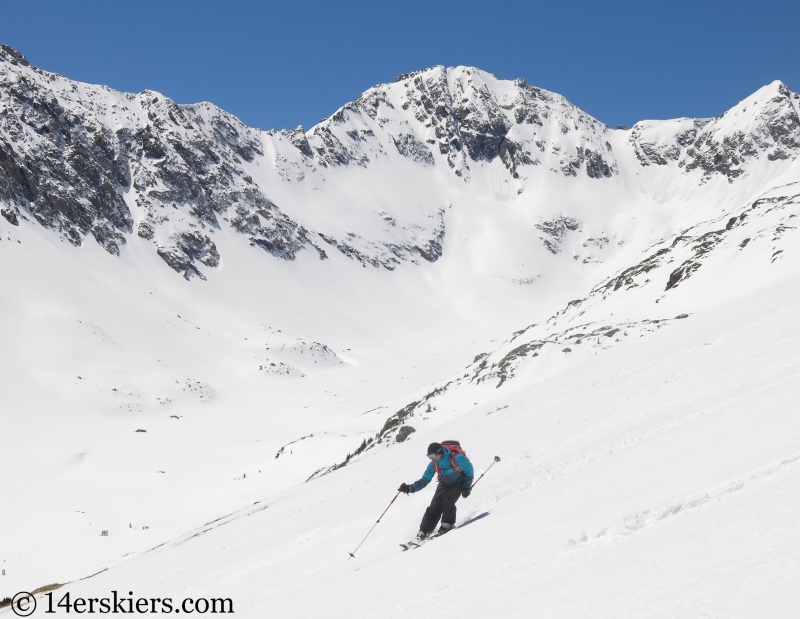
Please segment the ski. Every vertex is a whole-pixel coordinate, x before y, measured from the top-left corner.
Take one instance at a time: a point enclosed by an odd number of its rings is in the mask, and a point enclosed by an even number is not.
[[[419,548],[428,541],[444,535],[444,534],[435,533],[430,535],[425,540],[413,540],[403,544],[399,544],[403,549],[403,551],[411,550],[417,548]],[[478,520],[488,516],[490,512],[484,512],[476,516],[466,519],[450,530],[459,529]]]
[[[410,550],[412,549],[421,547],[427,540],[418,540],[414,539],[404,544],[400,544],[404,551]]]
[[[466,519],[450,530],[454,530],[459,529],[469,524],[485,517],[489,515],[489,512],[484,512],[476,516]],[[445,534],[436,533],[431,535],[430,535],[428,539],[434,539]]]
[[[459,529],[478,520],[488,516],[490,512],[484,512],[472,518],[468,518],[457,526],[456,529]]]

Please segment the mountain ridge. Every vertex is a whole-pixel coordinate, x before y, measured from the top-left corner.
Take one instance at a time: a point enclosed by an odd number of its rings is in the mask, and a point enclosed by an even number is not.
[[[527,84],[524,80],[501,80],[476,68],[437,66],[399,76],[395,82],[376,85],[310,129],[257,131],[210,103],[179,105],[152,90],[133,95],[73,81],[31,66],[22,54],[6,46],[0,48],[2,119],[2,215],[12,225],[29,218],[77,246],[90,235],[109,253],[118,255],[134,234],[150,243],[168,266],[188,278],[219,265],[221,257],[213,237],[219,225],[228,225],[252,244],[279,258],[292,261],[306,247],[323,260],[334,250],[364,265],[393,269],[403,262],[436,261],[444,250],[446,198],[432,199],[413,215],[396,204],[362,213],[362,230],[349,230],[308,216],[299,203],[321,200],[338,203],[343,199],[325,187],[352,168],[370,169],[377,182],[396,183],[400,160],[408,161],[446,196],[486,167],[493,167],[495,194],[518,199],[543,183],[558,183],[548,175],[598,180],[647,174],[654,168],[677,170],[685,183],[707,182],[718,176],[732,183],[764,160],[776,164],[794,161],[800,152],[799,97],[779,82],[764,87],[718,118],[639,122],[628,131],[610,129],[559,95]],[[377,188],[368,187],[358,206],[362,211]],[[638,164],[618,163],[633,154]],[[437,171],[445,164],[452,177]]]

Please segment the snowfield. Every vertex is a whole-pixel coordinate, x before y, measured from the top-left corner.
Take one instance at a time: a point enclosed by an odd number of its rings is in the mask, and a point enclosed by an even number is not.
[[[109,597],[114,590],[140,598],[230,598],[236,614],[247,617],[424,617],[443,608],[462,617],[791,617],[800,605],[800,423],[796,403],[800,394],[800,96],[774,81],[717,118],[643,122],[613,131],[554,93],[467,67],[433,67],[372,88],[311,130],[257,131],[208,103],[182,107],[151,91],[133,95],[81,83],[29,66],[21,54],[4,46],[0,48],[0,453],[4,501],[0,501],[0,599],[54,584],[52,599]],[[433,489],[398,498],[352,560],[349,556],[404,483],[422,475],[428,442],[459,438],[479,473],[501,457],[469,498],[458,501],[459,520],[488,512],[488,516],[410,553],[398,547],[414,535]],[[39,614],[47,607],[47,591],[39,591]]]
[[[230,597],[243,615],[422,617],[446,598],[451,611],[467,617],[565,617],[790,616],[800,600],[797,584],[800,434],[795,401],[800,368],[797,350],[800,278],[794,276],[741,297],[737,303],[709,307],[705,315],[606,352],[547,380],[475,407],[463,401],[463,413],[431,432],[190,531],[163,546],[130,559],[97,576],[66,587],[73,596],[102,596],[115,589],[146,597]],[[387,504],[400,481],[415,479],[424,468],[426,443],[444,436],[459,436],[479,469],[487,467],[496,453],[503,459],[459,507],[461,518],[489,511],[490,516],[408,554],[397,546],[413,535],[431,492],[399,498],[352,561],[348,555]]]

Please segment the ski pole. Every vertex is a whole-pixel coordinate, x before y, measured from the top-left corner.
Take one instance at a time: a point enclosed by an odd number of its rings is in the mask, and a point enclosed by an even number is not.
[[[472,485],[470,489],[471,491],[483,477],[492,467],[496,463],[500,461],[501,460],[499,456],[494,456],[494,460],[490,466],[484,472]]]
[[[355,558],[355,553],[360,547],[371,533],[374,528],[381,520],[385,514],[402,491],[398,490],[397,494],[395,496],[381,515],[376,522],[369,531],[365,537],[352,553],[349,554],[351,558]]]

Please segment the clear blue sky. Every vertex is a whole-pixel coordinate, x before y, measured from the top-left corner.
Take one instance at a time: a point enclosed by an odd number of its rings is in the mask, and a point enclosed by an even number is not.
[[[376,83],[391,81],[399,74],[438,64],[476,66],[504,78],[522,77],[532,84],[558,92],[608,125],[631,124],[640,119],[718,115],[766,83],[779,78],[795,91],[800,88],[800,1],[680,0],[637,2],[614,0],[555,2],[484,0],[377,2],[357,0],[282,0],[278,2],[185,0],[0,0],[0,41],[22,51],[34,65],[82,81],[105,84],[124,91],[158,90],[180,103],[210,101],[238,116],[249,125],[265,128],[309,127]]]

